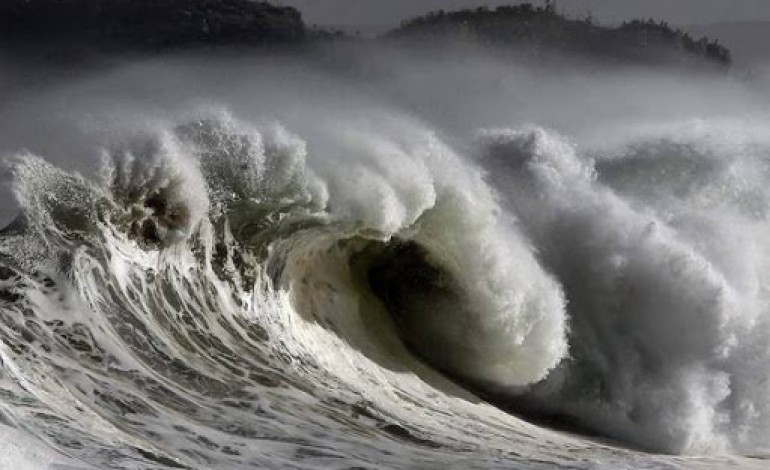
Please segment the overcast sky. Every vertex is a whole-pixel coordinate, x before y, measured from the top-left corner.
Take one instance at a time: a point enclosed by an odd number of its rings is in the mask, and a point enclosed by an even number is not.
[[[559,8],[578,16],[584,16],[590,12],[601,21],[612,23],[631,18],[648,17],[667,20],[673,24],[702,24],[732,21],[743,21],[770,20],[770,0],[558,0],[557,4]],[[437,9],[455,9],[463,7],[492,6],[507,4],[522,3],[514,0],[323,0],[274,0],[274,3],[294,6],[300,9],[308,23],[332,25],[395,25],[405,18]],[[531,3],[543,3],[536,0]]]

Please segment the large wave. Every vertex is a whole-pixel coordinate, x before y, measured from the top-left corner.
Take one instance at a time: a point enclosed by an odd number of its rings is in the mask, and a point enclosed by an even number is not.
[[[92,177],[55,167],[50,155],[16,154],[7,163],[21,215],[0,234],[0,348],[2,421],[43,440],[63,454],[102,468],[436,468],[449,466],[467,468],[676,468],[683,465],[718,466],[734,461],[725,454],[761,455],[770,436],[770,322],[768,284],[769,140],[742,120],[688,121],[638,129],[588,149],[558,132],[535,126],[481,130],[472,143],[451,141],[417,120],[379,110],[362,119],[317,119],[303,132],[208,108],[204,112],[183,113],[130,132],[113,132],[102,153],[102,170]],[[723,456],[690,460],[625,450],[623,446],[661,453]]]

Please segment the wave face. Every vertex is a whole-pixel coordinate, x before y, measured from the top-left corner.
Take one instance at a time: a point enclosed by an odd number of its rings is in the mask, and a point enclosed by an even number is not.
[[[3,422],[41,440],[68,457],[99,468],[673,468],[688,464],[720,467],[722,460],[685,460],[626,449],[617,444],[659,453],[705,455],[766,453],[770,430],[770,241],[769,141],[742,122],[702,121],[642,129],[587,152],[560,133],[535,126],[482,130],[470,144],[450,144],[427,126],[405,118],[314,122],[311,141],[279,124],[261,124],[218,109],[177,117],[117,138],[102,151],[102,170],[92,178],[66,171],[31,153],[16,154],[9,166],[21,216],[0,234],[0,379]],[[590,433],[596,440],[554,430],[525,420]]]

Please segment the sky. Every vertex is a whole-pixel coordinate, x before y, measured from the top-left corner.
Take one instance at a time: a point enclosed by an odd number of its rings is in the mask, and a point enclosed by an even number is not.
[[[684,25],[718,23],[740,21],[770,21],[770,0],[557,0],[557,6],[570,14],[583,17],[589,13],[601,22],[614,23],[630,18],[649,17],[667,20],[670,24]],[[464,7],[493,6],[520,3],[514,0],[352,0],[273,0],[273,3],[294,6],[301,10],[307,23],[323,25],[397,25],[403,19],[437,9],[451,10]],[[542,3],[542,0],[531,0],[531,3]]]

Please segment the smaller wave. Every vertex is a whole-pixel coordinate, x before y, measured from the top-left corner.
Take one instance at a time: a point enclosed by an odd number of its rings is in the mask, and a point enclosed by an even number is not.
[[[572,356],[511,406],[536,414],[567,416],[601,434],[618,437],[647,449],[676,453],[709,453],[762,448],[767,435],[768,389],[766,375],[768,328],[765,285],[768,270],[767,219],[759,209],[767,204],[762,154],[748,153],[744,142],[712,141],[708,130],[692,139],[674,135],[672,140],[647,140],[600,155],[596,161],[581,155],[566,139],[541,129],[489,131],[481,139],[495,182],[537,248],[544,265],[564,287],[571,325],[570,348]]]

